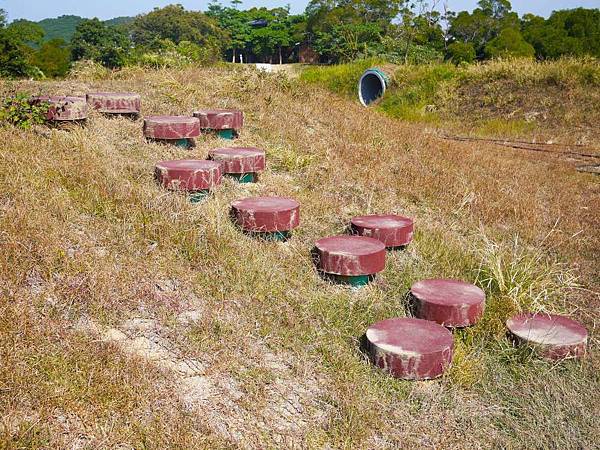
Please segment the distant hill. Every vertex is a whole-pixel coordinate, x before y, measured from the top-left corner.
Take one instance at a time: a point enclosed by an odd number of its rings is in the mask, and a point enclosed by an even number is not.
[[[104,21],[105,25],[113,26],[126,25],[132,22],[135,18],[135,17],[122,16]]]
[[[61,38],[68,42],[70,42],[77,26],[81,22],[86,19],[79,16],[69,15],[64,15],[56,18],[50,18],[37,22],[45,31],[45,40],[50,40],[56,38]],[[129,23],[135,19],[132,17],[118,17],[104,21],[108,25],[115,26]]]

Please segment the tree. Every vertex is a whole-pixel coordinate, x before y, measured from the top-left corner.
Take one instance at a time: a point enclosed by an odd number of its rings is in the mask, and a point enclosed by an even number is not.
[[[125,63],[127,52],[131,47],[131,43],[127,35],[121,30],[115,27],[106,26],[105,24],[96,18],[89,20],[85,20],[77,26],[72,41],[72,56],[73,60],[89,59],[100,63],[109,68],[117,68],[122,67]]]
[[[477,57],[482,59],[485,55],[485,47],[490,41],[498,36],[503,29],[512,28],[518,29],[519,25],[518,15],[510,10],[513,8],[508,0],[480,0],[477,7],[471,14],[463,10],[450,20],[449,34],[453,42],[458,41],[465,43],[472,43],[475,49]]]
[[[454,42],[448,46],[447,53],[447,58],[451,61],[456,64],[465,63],[471,63],[475,60],[476,56],[475,48],[473,44],[469,42]]]
[[[31,61],[36,66],[43,72],[46,77],[62,77],[66,75],[70,67],[71,52],[66,43],[63,39],[55,38],[42,44],[40,48],[33,55]]]
[[[132,24],[132,39],[136,45],[154,50],[160,50],[163,46],[162,42],[168,40],[176,44],[185,41],[204,47],[206,51],[215,57],[219,55],[227,42],[227,35],[219,26],[216,20],[201,12],[187,11],[180,5],[170,5],[163,8],[155,8],[152,12],[137,17]]]
[[[236,63],[236,58],[239,52],[244,50],[247,46],[250,40],[251,28],[249,24],[250,18],[246,11],[239,11],[236,6],[230,8],[224,7],[217,3],[211,3],[208,8],[207,15],[217,20],[221,28],[227,32],[229,38],[226,45],[225,50],[231,51],[231,61]]]
[[[23,42],[18,40],[18,35],[8,30],[6,23],[7,14],[4,10],[0,9],[0,77],[15,78],[30,76],[33,72],[28,60],[28,55]]]
[[[525,41],[519,30],[514,28],[506,28],[501,31],[499,35],[488,43],[485,48],[485,57],[492,58],[526,57],[534,57],[535,53],[535,50],[532,45]]]
[[[578,8],[571,10],[554,11],[548,20],[529,14],[524,16],[521,25],[522,31],[525,38],[535,49],[536,55],[539,59],[555,58],[565,55],[579,56],[587,54],[600,57],[600,10]]]
[[[43,40],[45,33],[42,27],[36,23],[26,20],[18,20],[13,22],[5,29],[13,36],[15,40],[21,42],[25,45],[39,46]]]

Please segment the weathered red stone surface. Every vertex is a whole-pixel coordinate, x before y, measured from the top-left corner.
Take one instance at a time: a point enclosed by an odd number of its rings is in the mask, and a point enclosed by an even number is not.
[[[410,380],[425,380],[439,377],[451,365],[454,347],[453,335],[445,328],[433,322],[412,318],[392,318],[375,323],[367,330],[366,335],[370,355],[373,362],[376,366],[388,372],[395,377]]]
[[[87,118],[88,108],[86,100],[84,97],[72,96],[39,96],[31,98],[31,103],[34,104],[48,103],[50,106],[47,115],[47,120],[52,121],[70,121],[83,120]]]
[[[340,235],[321,239],[316,242],[315,246],[318,253],[318,263],[319,269],[328,274],[347,276],[353,276],[372,275],[382,271],[385,266],[385,258],[386,254],[385,245],[381,242],[372,238],[360,236],[356,236]]]
[[[482,317],[485,306],[485,292],[475,285],[458,280],[448,279],[427,279],[415,283],[410,289],[415,302],[415,315],[419,318],[435,322],[448,327],[462,327],[473,325]]]
[[[585,354],[588,335],[586,328],[576,321],[564,316],[541,313],[525,313],[507,320],[506,324],[509,331],[518,342],[532,346],[542,357],[552,360],[558,360],[581,357]]]
[[[280,197],[254,197],[236,201],[232,203],[232,213],[235,221],[244,231],[259,232],[266,232],[289,231],[299,226],[300,217],[300,205],[295,199]]]
[[[265,151],[254,147],[228,147],[214,149],[209,151],[209,159],[221,162],[223,166],[224,173],[236,174],[253,173],[265,170]]]
[[[358,235],[370,237],[377,239],[384,243],[386,247],[398,247],[407,245],[412,241],[414,226],[413,220],[409,218],[396,215],[368,215],[355,217],[351,221],[352,231]]]
[[[197,118],[185,116],[152,116],[144,118],[144,124],[143,131],[145,136],[152,139],[173,140],[195,138],[200,135],[200,124]]]
[[[162,161],[156,164],[155,169],[155,177],[162,186],[170,190],[174,190],[192,192],[208,190],[220,184],[222,180],[221,166],[218,162],[203,160],[173,160],[171,161]]]
[[[139,114],[141,107],[141,99],[140,95],[133,93],[118,93],[98,92],[96,93],[88,93],[86,97],[88,105],[92,108],[100,112],[110,114]]]
[[[221,130],[227,129],[240,130],[243,125],[243,114],[241,111],[233,109],[206,109],[204,110],[199,110],[193,113],[194,117],[197,117],[200,121],[200,126],[202,129]]]

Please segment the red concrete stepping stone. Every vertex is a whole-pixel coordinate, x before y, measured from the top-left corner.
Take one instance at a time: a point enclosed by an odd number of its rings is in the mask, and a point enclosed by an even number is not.
[[[221,162],[223,166],[224,173],[235,177],[241,182],[253,182],[257,180],[257,174],[265,169],[265,154],[264,150],[252,147],[230,147],[226,148],[218,148],[209,151],[209,159]]]
[[[193,117],[183,116],[152,116],[144,118],[144,124],[143,131],[145,137],[160,141],[170,141],[176,144],[184,147],[189,146],[189,140],[200,136],[200,128],[198,119]]]
[[[371,237],[379,240],[384,243],[387,248],[399,247],[408,245],[412,241],[414,226],[412,219],[396,215],[367,215],[355,217],[351,220],[352,229],[354,233],[363,236]]]
[[[424,320],[412,318],[392,318],[375,323],[367,330],[366,335],[370,355],[374,364],[378,367],[385,370],[395,377],[410,380],[426,380],[438,377],[451,365],[454,347],[454,341],[451,332],[436,323]]]
[[[334,280],[358,286],[368,283],[370,277],[382,271],[385,266],[385,245],[377,240],[369,237],[341,235],[320,239],[315,244],[319,270],[328,275],[333,275]]]
[[[416,282],[411,288],[411,293],[415,301],[415,315],[419,318],[436,322],[447,327],[466,327],[474,324],[482,317],[485,306],[485,292],[475,285],[458,280],[448,279],[429,279]]]
[[[510,332],[518,342],[532,346],[542,357],[552,360],[558,360],[581,357],[585,354],[588,335],[586,328],[576,321],[564,316],[541,313],[525,313],[507,320],[506,325]]]
[[[233,109],[207,109],[194,112],[193,115],[200,120],[200,127],[205,130],[211,130],[217,132],[218,136],[225,139],[234,139],[243,125],[243,114],[241,111]]]
[[[191,193],[205,193],[221,183],[222,179],[221,165],[217,162],[204,160],[173,160],[158,162],[155,167],[155,177],[162,186],[169,190],[180,191]]]
[[[139,114],[141,106],[141,99],[140,95],[133,93],[116,93],[99,92],[95,93],[88,93],[86,97],[88,105],[92,108],[106,114]]]
[[[48,103],[50,106],[47,115],[47,120],[52,121],[77,121],[87,119],[88,106],[85,98],[76,96],[38,96],[31,99],[31,104],[37,104]]]
[[[193,113],[194,117],[197,117],[200,121],[200,127],[203,129],[220,130],[229,129],[238,130],[242,128],[243,124],[243,114],[241,111],[233,109],[207,109],[203,110],[199,110]]]
[[[270,233],[264,237],[271,237],[277,240],[283,240],[288,238],[292,230],[299,226],[300,216],[300,204],[295,199],[279,197],[255,197],[238,200],[232,203],[232,214],[237,225],[243,230],[247,232],[258,233]]]

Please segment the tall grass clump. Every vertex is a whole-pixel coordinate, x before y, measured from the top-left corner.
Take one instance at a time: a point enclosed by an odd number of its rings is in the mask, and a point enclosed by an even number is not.
[[[569,290],[577,287],[576,277],[566,265],[550,258],[546,252],[539,248],[530,249],[523,247],[518,237],[509,243],[498,244],[485,236],[477,251],[481,261],[477,275],[478,283],[482,286],[494,297],[501,300],[505,310],[517,312],[526,311],[563,312],[566,307],[566,295]]]
[[[466,66],[461,70],[461,83],[488,82],[499,80],[508,80],[522,86],[542,84],[565,86],[569,85],[574,86],[579,85],[600,86],[600,60],[592,57],[576,58],[567,57],[556,60],[548,61],[537,61],[529,59],[502,59],[494,60],[484,64],[477,64]]]

